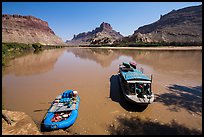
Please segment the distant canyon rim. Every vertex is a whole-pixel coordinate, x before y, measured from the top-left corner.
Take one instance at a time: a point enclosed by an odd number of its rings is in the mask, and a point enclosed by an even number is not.
[[[144,42],[148,43],[155,42],[167,42],[190,43],[202,43],[202,5],[197,6],[193,6],[184,8],[177,10],[173,10],[165,15],[161,15],[159,20],[147,25],[142,26],[135,30],[133,34],[128,36],[123,36],[118,32],[113,29],[110,24],[105,22],[101,23],[99,27],[96,28],[91,31],[85,32],[80,33],[74,36],[72,40],[66,40],[65,42],[58,36],[54,32],[49,26],[47,22],[32,16],[13,15],[3,14],[2,17],[2,42],[13,42],[30,44],[35,43],[39,43],[43,45],[75,45],[73,46],[82,45],[99,45],[108,44],[108,45],[120,43],[124,43],[133,42],[131,43],[140,42]]]

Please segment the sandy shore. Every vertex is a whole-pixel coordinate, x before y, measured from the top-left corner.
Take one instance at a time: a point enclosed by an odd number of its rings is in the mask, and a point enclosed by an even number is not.
[[[161,47],[76,47],[79,48],[94,48],[109,49],[130,49],[145,50],[202,50],[202,46],[190,46],[180,47],[168,46],[165,46]]]

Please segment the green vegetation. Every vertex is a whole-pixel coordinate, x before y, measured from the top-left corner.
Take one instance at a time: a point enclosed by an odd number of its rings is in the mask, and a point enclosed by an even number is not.
[[[44,46],[39,43],[35,43],[31,45],[33,46],[32,47],[36,50],[42,49],[43,47]]]
[[[201,46],[202,44],[203,43],[195,42],[118,42],[116,43],[111,46],[122,47],[152,47],[167,46]]]
[[[124,42],[120,41],[122,42],[116,42],[112,44],[99,44],[83,45],[79,45],[79,47],[154,47],[169,46],[173,46],[177,47],[180,46],[178,47],[185,46],[201,46],[202,44],[203,43],[195,42],[182,42],[184,43],[178,42]]]
[[[25,51],[33,50],[32,49],[32,45],[29,45],[21,43],[2,43],[2,66],[5,66],[7,61],[10,59],[11,59],[24,53],[25,53]]]
[[[18,43],[2,43],[2,66],[5,66],[7,62],[11,59],[16,57],[19,56],[23,55],[29,52],[39,53],[43,50],[46,49],[57,48],[61,48],[64,46],[56,45],[42,45],[39,43],[30,44]]]

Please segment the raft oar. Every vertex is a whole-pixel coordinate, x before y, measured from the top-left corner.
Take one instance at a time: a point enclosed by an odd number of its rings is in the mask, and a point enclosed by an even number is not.
[[[38,110],[34,110],[33,112],[46,111],[49,109],[36,109]]]

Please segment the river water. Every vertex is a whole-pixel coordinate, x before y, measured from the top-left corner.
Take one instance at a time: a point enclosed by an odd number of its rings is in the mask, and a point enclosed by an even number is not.
[[[40,124],[50,105],[49,102],[53,101],[57,95],[68,89],[78,90],[81,100],[79,108],[79,114],[75,123],[67,130],[54,131],[43,134],[65,134],[68,132],[74,134],[112,134],[110,128],[117,120],[118,116],[138,117],[143,120],[148,119],[164,124],[168,124],[174,121],[186,128],[191,129],[202,130],[202,51],[166,51],[148,50],[108,49],[86,48],[65,48],[59,49],[45,50],[37,54],[33,53],[11,60],[8,65],[3,71],[2,82],[2,102],[5,109],[25,112],[32,117],[40,129]],[[117,75],[118,71],[118,65],[124,61],[136,61],[139,68],[143,68],[144,73],[153,75],[153,82],[152,86],[153,92],[156,96],[155,101],[146,108],[141,110],[140,107],[127,103],[121,95],[120,88]]]

